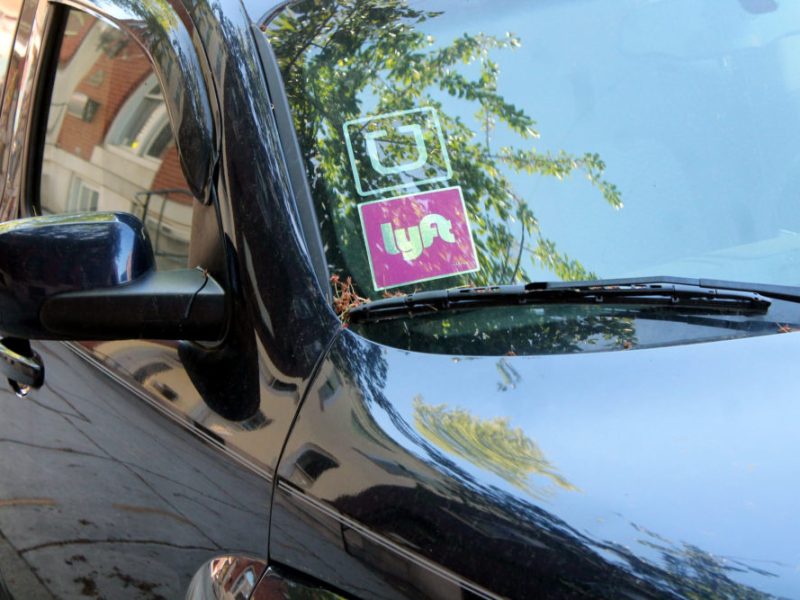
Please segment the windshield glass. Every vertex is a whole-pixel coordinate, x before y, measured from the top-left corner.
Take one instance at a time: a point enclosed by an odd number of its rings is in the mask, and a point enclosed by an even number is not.
[[[303,0],[282,10],[264,27],[281,71],[329,265],[340,292],[350,276],[353,295],[377,299],[389,293],[466,285],[664,275],[786,284],[800,284],[800,29],[800,3],[745,0],[607,0],[514,2],[510,0],[434,0],[423,2],[392,0]]]

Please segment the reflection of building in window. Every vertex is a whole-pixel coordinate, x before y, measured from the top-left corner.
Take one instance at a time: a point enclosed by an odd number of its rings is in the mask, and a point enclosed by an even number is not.
[[[118,111],[106,138],[106,144],[124,148],[137,156],[143,156],[159,160],[172,140],[172,136],[166,106],[156,76],[152,73],[130,96],[123,107]]]
[[[84,211],[95,211],[98,209],[99,191],[85,184],[79,177],[75,176],[72,180],[67,202],[67,211],[71,212]]]
[[[299,477],[307,486],[315,481],[325,472],[339,467],[339,463],[332,456],[317,445],[309,443],[305,445],[298,451],[294,460],[289,462],[294,466],[294,475]]]
[[[90,16],[71,11],[58,61],[47,126],[40,190],[40,203],[43,211],[51,213],[94,210],[134,212],[145,222],[154,243],[159,268],[186,267],[193,199],[183,176],[166,106],[158,80],[145,54],[125,33]]]

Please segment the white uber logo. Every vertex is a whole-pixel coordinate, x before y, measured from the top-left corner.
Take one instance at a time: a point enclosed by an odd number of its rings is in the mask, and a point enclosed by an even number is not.
[[[425,184],[447,181],[453,175],[440,122],[436,110],[429,106],[405,111],[400,111],[348,121],[343,128],[351,167],[357,192],[362,196],[371,196]]]

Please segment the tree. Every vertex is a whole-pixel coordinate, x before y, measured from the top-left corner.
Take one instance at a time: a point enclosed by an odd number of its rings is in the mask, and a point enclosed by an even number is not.
[[[563,280],[592,279],[596,274],[559,250],[542,231],[527,199],[516,191],[509,177],[516,172],[562,179],[581,171],[612,208],[622,207],[620,191],[603,177],[605,165],[597,153],[541,153],[530,144],[539,136],[534,119],[522,109],[508,102],[498,90],[500,68],[494,54],[520,48],[521,38],[509,33],[503,36],[466,33],[444,45],[422,31],[424,23],[442,17],[444,13],[412,9],[405,0],[307,0],[293,4],[270,23],[267,33],[280,65],[327,250],[333,269],[353,277],[359,292],[375,297],[375,290],[368,289],[369,269],[357,212],[358,202],[343,132],[344,123],[365,116],[365,106],[369,104],[368,114],[383,114],[429,106],[437,110],[448,146],[453,180],[461,186],[478,248],[480,272],[447,280],[452,285],[509,283],[527,279],[526,266],[536,264]],[[481,127],[475,131],[451,108],[459,103],[471,106]],[[493,141],[498,126],[513,133],[520,146],[496,146]],[[411,150],[397,139],[387,149],[400,164]],[[443,166],[433,164],[426,175],[442,175]],[[355,150],[357,164],[367,162],[363,151]],[[415,287],[440,287],[440,282]]]
[[[461,408],[449,409],[444,405],[431,406],[419,395],[414,398],[414,421],[416,429],[429,441],[447,453],[458,456],[479,467],[494,473],[515,486],[538,498],[551,495],[554,489],[538,486],[530,479],[533,475],[543,477],[563,490],[578,491],[576,487],[560,474],[557,469],[546,457],[538,445],[519,428],[512,428],[507,418],[482,419]]]

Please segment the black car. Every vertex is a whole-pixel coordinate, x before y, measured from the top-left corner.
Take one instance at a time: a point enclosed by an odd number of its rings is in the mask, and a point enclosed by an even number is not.
[[[297,598],[756,598],[800,596],[800,520],[797,516],[800,409],[796,389],[800,320],[800,65],[797,29],[800,5],[778,0],[293,0],[1,0],[0,5],[0,175],[0,369],[9,382],[0,395],[0,598]]]

